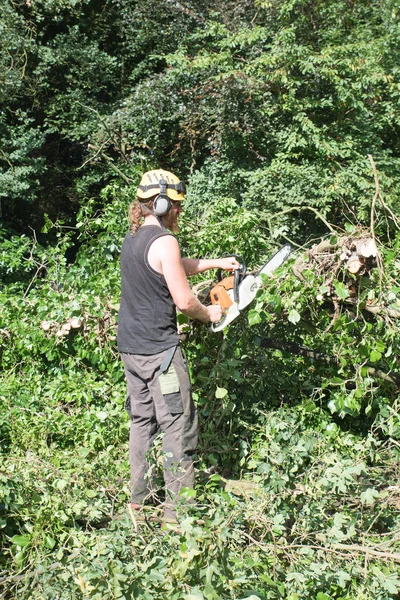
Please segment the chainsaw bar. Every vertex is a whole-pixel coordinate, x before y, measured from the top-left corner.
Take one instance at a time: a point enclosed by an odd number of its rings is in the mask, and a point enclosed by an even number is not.
[[[287,244],[277,251],[269,261],[260,269],[256,275],[248,275],[241,283],[238,290],[239,298],[238,307],[240,311],[250,304],[255,297],[259,288],[262,286],[262,275],[267,275],[273,272],[283,264],[289,256],[291,252],[291,246]]]
[[[277,251],[269,261],[261,268],[257,274],[258,277],[262,275],[267,275],[274,271],[282,265],[287,259],[292,252],[292,248],[289,244],[285,244],[281,249]]]
[[[262,275],[268,275],[281,266],[287,260],[292,250],[291,245],[287,244],[276,252],[270,260],[266,262],[255,275],[247,275],[238,286],[238,302],[235,302],[233,296],[233,290],[229,290],[228,293],[233,302],[220,321],[211,325],[211,331],[217,332],[223,329],[239,316],[240,312],[254,300],[258,290],[262,285]]]

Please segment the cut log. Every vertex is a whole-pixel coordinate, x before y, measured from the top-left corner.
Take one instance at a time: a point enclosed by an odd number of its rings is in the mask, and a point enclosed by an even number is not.
[[[51,323],[48,321],[43,320],[40,324],[42,329],[47,332],[48,331],[49,331],[51,327]]]
[[[357,274],[361,269],[364,265],[364,261],[360,259],[358,255],[356,254],[352,254],[354,255],[351,255],[347,262],[347,269],[350,273],[355,274]]]
[[[70,332],[71,328],[71,324],[69,322],[62,324],[61,331],[62,331],[64,335],[66,335]]]
[[[376,257],[378,252],[375,241],[371,238],[365,238],[357,241],[356,244],[356,248],[357,254],[361,257],[367,258],[372,257]]]
[[[82,325],[82,319],[81,319],[78,317],[73,317],[69,322],[71,327],[74,329],[79,329]]]

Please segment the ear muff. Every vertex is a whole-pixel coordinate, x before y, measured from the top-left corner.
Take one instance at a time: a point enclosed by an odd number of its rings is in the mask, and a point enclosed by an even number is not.
[[[171,202],[167,196],[159,194],[155,199],[153,205],[153,210],[156,216],[163,216],[167,214],[171,208]]]
[[[171,202],[167,195],[167,183],[163,178],[159,182],[160,189],[160,193],[155,199],[153,205],[153,210],[156,216],[163,216],[168,213],[171,208]]]

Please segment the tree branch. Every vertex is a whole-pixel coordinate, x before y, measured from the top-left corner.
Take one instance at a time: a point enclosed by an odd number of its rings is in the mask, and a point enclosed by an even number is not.
[[[370,305],[366,304],[365,306],[361,307],[361,310],[364,310],[372,314],[377,315],[379,314],[391,317],[391,318],[398,319],[400,318],[400,310],[378,305]],[[358,300],[354,298],[347,298],[343,301],[347,304],[355,306],[358,304]]]
[[[295,343],[278,340],[270,338],[261,338],[261,347],[266,348],[272,348],[299,355],[312,360],[320,361],[337,366],[340,364],[338,358],[326,354],[317,350],[313,350],[299,345]],[[369,375],[385,380],[400,389],[400,375],[394,372],[386,373],[380,369],[369,365],[365,365]]]
[[[132,180],[125,175],[113,162],[113,160],[100,150],[91,144],[89,144],[89,148],[93,149],[100,155],[102,159],[106,161],[109,165],[126,183],[131,184]]]
[[[274,551],[288,553],[288,551],[295,549],[309,549],[327,553],[335,553],[343,556],[343,553],[355,553],[369,555],[385,560],[389,560],[400,564],[400,553],[395,553],[383,551],[378,549],[366,546],[352,544],[350,545],[339,543],[328,546],[323,546],[311,544],[294,544],[282,545],[276,544],[264,544],[245,532],[235,529],[235,532],[246,537],[250,542],[254,544],[262,550],[268,552]]]
[[[317,350],[313,350],[299,345],[295,343],[278,340],[270,338],[261,338],[261,347],[266,348],[271,348],[291,352],[289,353],[300,355],[313,360],[321,361],[338,365],[339,363],[336,357],[329,356]]]
[[[302,207],[293,207],[289,209],[284,210],[274,214],[274,215],[269,216],[269,221],[270,221],[282,215],[290,213],[294,211],[296,211],[300,212],[304,210],[309,210],[313,212],[321,220],[332,233],[336,233],[332,226],[321,214],[319,211],[312,207],[306,206]]]

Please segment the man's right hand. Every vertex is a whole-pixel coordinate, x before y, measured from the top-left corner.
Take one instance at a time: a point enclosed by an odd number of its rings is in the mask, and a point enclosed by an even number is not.
[[[210,322],[215,323],[221,320],[223,313],[221,306],[217,305],[211,305],[206,307],[209,315],[209,318]]]

